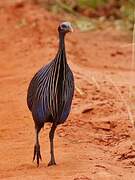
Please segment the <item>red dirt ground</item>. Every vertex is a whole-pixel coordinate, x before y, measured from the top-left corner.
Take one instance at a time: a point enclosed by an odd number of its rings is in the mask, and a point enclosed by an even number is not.
[[[32,161],[34,141],[34,126],[31,114],[28,109],[26,103],[26,98],[27,88],[31,78],[36,71],[54,57],[56,53],[58,41],[56,28],[60,21],[60,17],[56,17],[38,6],[30,5],[17,5],[11,6],[8,0],[4,3],[0,3],[0,65],[1,69],[0,74],[0,165],[0,179],[23,180],[105,180],[135,180],[135,156],[134,143],[135,135],[134,130],[128,116],[128,111],[125,102],[129,105],[128,90],[129,86],[135,83],[135,72],[130,72],[131,60],[131,46],[126,45],[131,42],[131,36],[126,32],[122,32],[112,28],[91,32],[87,32],[83,33],[78,30],[66,36],[66,44],[69,63],[75,75],[76,89],[71,113],[66,123],[58,127],[55,138],[55,150],[57,166],[46,167],[50,157],[49,150],[49,140],[48,135],[50,127],[48,123],[42,131],[40,140],[42,156],[43,160],[38,169]],[[134,116],[135,109],[132,110]]]

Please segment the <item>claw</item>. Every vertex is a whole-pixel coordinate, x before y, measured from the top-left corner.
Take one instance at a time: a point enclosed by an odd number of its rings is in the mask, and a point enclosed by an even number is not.
[[[36,159],[37,163],[37,168],[39,165],[39,160],[42,161],[42,159],[40,151],[40,145],[35,144],[37,145],[34,146],[34,150],[33,161]]]
[[[55,160],[50,160],[50,163],[49,161],[48,166],[56,165],[56,164]]]

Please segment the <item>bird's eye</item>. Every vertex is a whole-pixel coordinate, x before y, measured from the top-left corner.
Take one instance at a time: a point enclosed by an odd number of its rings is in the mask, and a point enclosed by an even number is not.
[[[67,27],[65,24],[62,24],[61,27],[63,29]]]

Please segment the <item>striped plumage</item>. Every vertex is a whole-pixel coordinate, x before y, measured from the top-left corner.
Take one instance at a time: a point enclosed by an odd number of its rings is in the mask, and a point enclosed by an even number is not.
[[[65,23],[60,24],[58,29],[59,33],[59,48],[55,58],[47,65],[41,68],[35,75],[32,79],[31,81],[28,89],[27,100],[28,107],[32,113],[33,118],[35,123],[36,137],[36,141],[34,149],[34,155],[33,160],[34,160],[36,156],[37,161],[37,165],[39,165],[39,159],[41,159],[40,151],[40,147],[39,143],[38,136],[40,130],[44,125],[45,122],[50,122],[52,123],[52,127],[49,134],[50,140],[51,155],[51,159],[48,165],[52,165],[56,164],[55,161],[53,149],[53,139],[55,130],[58,124],[64,123],[64,122],[67,118],[69,114],[74,91],[74,80],[72,72],[69,67],[67,63],[67,61],[65,49],[64,38],[66,33],[72,30],[71,24],[67,22],[63,22]]]

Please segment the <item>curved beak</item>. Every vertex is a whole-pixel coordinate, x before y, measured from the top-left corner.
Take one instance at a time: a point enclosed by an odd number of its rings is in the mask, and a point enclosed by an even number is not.
[[[70,23],[69,28],[69,32],[73,32],[73,29]]]

